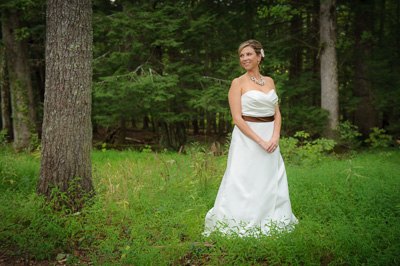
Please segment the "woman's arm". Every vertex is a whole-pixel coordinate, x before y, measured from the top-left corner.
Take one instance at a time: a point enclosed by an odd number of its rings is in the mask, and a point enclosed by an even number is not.
[[[274,127],[273,134],[271,138],[267,143],[267,147],[266,151],[270,153],[272,153],[276,148],[274,147],[278,147],[279,143],[281,126],[282,122],[281,113],[280,114],[279,104],[277,103],[275,107],[274,122]],[[271,85],[275,91],[276,92],[275,84],[271,78],[268,79],[271,84]]]
[[[240,81],[236,78],[232,83],[228,95],[229,103],[234,124],[239,128],[241,132],[260,145],[264,149],[269,152],[268,149],[270,149],[271,144],[268,145],[268,142],[264,141],[261,137],[256,134],[242,118],[241,101],[241,90]]]

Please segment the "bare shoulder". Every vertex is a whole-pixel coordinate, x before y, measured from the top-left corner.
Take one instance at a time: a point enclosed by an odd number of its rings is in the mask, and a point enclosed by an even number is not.
[[[264,76],[265,81],[269,83],[274,84],[274,82],[272,78],[268,76]]]
[[[237,83],[234,85],[242,85],[246,80],[245,74],[243,74],[243,75],[239,77],[234,79],[233,82]]]
[[[231,85],[230,92],[241,92],[242,88],[243,80],[243,76],[236,78],[232,81]]]
[[[272,88],[270,89],[275,89],[275,85],[274,81],[271,77],[267,76],[264,77],[264,78],[266,82],[266,84],[267,84]]]

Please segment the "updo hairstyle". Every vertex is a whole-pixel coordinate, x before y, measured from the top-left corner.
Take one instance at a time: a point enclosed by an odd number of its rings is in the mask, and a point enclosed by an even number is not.
[[[251,46],[255,51],[258,56],[259,55],[261,54],[261,60],[259,64],[264,60],[264,58],[261,53],[262,46],[261,43],[255,40],[248,40],[239,45],[238,52],[239,56],[241,52],[245,47]]]

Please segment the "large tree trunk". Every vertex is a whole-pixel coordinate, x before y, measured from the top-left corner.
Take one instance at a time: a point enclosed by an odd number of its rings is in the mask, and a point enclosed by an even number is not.
[[[13,123],[14,143],[14,147],[18,150],[29,148],[31,133],[35,132],[36,128],[34,104],[32,84],[30,73],[29,59],[29,55],[26,41],[16,35],[16,31],[22,27],[18,11],[11,11],[4,7],[2,14],[2,29],[3,39],[5,44],[10,84],[11,100]]]
[[[1,48],[1,68],[0,73],[1,71],[1,112],[2,130],[6,130],[8,137],[11,137],[13,133],[12,131],[11,116],[10,95],[10,91],[8,79],[7,63],[6,60],[5,47]]]
[[[336,0],[325,0],[321,2],[320,9],[320,45],[322,49],[321,54],[321,107],[329,112],[327,132],[328,137],[334,138],[335,133],[335,128],[337,127],[339,119],[339,105],[337,61],[336,47],[337,35],[336,4]]]
[[[354,123],[358,126],[359,130],[364,136],[368,136],[372,127],[378,126],[378,117],[377,112],[372,103],[374,98],[373,95],[372,82],[369,77],[370,71],[368,64],[372,53],[372,40],[368,38],[363,38],[363,36],[368,36],[368,33],[372,34],[374,24],[373,23],[373,16],[375,12],[373,8],[373,0],[362,1],[358,0],[355,11],[355,60],[354,71],[355,75],[354,80],[354,95],[360,100],[354,113]]]
[[[46,47],[46,72],[44,114],[40,174],[36,191],[49,197],[53,186],[57,186],[60,192],[67,192],[68,202],[58,199],[61,204],[65,204],[75,209],[81,208],[80,200],[84,192],[93,196],[94,190],[92,182],[91,153],[92,143],[91,109],[92,81],[92,13],[91,0],[47,0]]]

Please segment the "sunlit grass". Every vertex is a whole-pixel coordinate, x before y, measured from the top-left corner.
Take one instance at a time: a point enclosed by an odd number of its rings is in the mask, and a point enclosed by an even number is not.
[[[400,151],[390,151],[373,153],[365,152],[351,157],[339,159],[328,157],[316,164],[306,166],[286,164],[293,212],[300,221],[293,232],[257,238],[229,238],[214,234],[207,238],[202,237],[205,214],[213,205],[226,164],[226,156],[217,157],[200,149],[195,149],[186,154],[107,150],[93,152],[93,178],[96,189],[96,197],[93,205],[74,215],[53,211],[34,195],[40,161],[28,155],[3,153],[0,157],[1,176],[0,238],[2,246],[18,246],[21,253],[35,259],[52,258],[59,253],[70,254],[67,262],[91,261],[96,264],[212,264],[361,264],[398,264],[400,249],[400,166]]]

